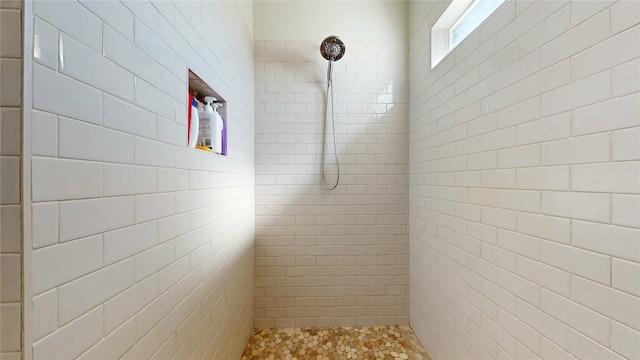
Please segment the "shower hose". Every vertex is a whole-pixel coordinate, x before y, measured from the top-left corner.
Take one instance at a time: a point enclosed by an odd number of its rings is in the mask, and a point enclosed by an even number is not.
[[[335,125],[334,100],[334,95],[332,83],[333,77],[333,60],[329,60],[327,72],[327,97],[325,113],[325,126],[323,140],[322,160],[321,161],[322,173],[321,178],[324,188],[328,190],[332,190],[336,188],[340,180],[340,167],[337,150],[336,132]],[[325,179],[326,175],[326,165],[325,160],[327,156],[326,152],[327,146],[327,119],[329,116],[329,105],[331,105],[331,123],[333,138],[333,152],[337,169],[337,176],[334,184],[327,184]]]

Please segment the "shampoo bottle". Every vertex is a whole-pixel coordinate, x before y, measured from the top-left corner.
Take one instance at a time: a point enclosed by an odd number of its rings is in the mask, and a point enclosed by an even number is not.
[[[189,127],[188,146],[195,149],[197,142],[198,138],[199,126],[199,120],[197,106],[197,101],[194,97],[190,95],[191,103],[191,107],[189,111],[190,115],[189,123]]]
[[[217,111],[218,108],[224,106],[219,103],[213,104],[213,115],[210,119],[211,130],[212,142],[212,151],[219,154],[223,154],[223,146],[222,141],[223,137],[222,134],[224,127],[224,123],[222,118]]]
[[[211,122],[214,112],[212,105],[212,102],[216,100],[216,97],[206,96],[205,99],[205,104],[199,114],[199,126],[198,145],[212,149],[211,141],[212,135],[211,130]]]

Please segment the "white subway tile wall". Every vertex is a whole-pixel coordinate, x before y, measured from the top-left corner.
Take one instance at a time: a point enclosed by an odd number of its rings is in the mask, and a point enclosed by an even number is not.
[[[429,32],[448,2],[431,2],[431,11],[410,41],[409,69],[410,89],[410,323],[432,358],[640,358],[640,160],[640,109],[639,80],[640,6],[638,1],[510,1],[431,71]]]
[[[71,358],[196,358],[223,359],[240,357],[253,326],[254,152],[253,40],[236,2],[60,1],[34,1],[33,14],[35,24],[33,82],[31,185],[33,223],[32,276],[33,291],[32,346],[34,359]],[[227,99],[229,154],[225,157],[186,148],[187,68],[191,68]],[[19,229],[12,230],[4,221],[16,218],[10,211],[19,206],[19,188],[5,182],[5,159],[20,158],[10,140],[19,134],[18,118],[3,105],[2,269],[3,297],[11,295],[10,302],[20,301],[19,289],[4,280],[17,274],[4,268],[16,262],[4,256],[20,256],[20,247],[10,237],[20,237]],[[20,334],[20,307],[2,306],[2,351],[20,351],[20,339],[6,334]],[[2,49],[5,56],[6,17],[21,10],[2,9]]]
[[[22,31],[23,1],[1,1],[0,6],[0,97],[0,264],[0,359],[16,360],[22,358],[22,289],[22,260],[23,256],[22,239],[22,220],[21,169],[22,143],[21,139],[22,129],[22,64]]]
[[[408,121],[407,43],[347,42],[345,56],[335,64],[334,84],[337,149],[340,159],[340,184],[333,192],[323,189],[320,178],[324,122],[327,61],[319,54],[320,38],[309,41],[255,41],[256,117],[256,212],[255,327],[338,326],[408,324]],[[327,154],[328,174],[335,174],[332,147]],[[328,184],[336,179],[329,175]]]

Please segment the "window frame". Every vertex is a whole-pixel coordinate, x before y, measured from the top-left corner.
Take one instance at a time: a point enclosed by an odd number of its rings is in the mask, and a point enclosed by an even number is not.
[[[431,29],[431,69],[435,68],[450,52],[463,42],[469,36],[481,26],[509,0],[452,0],[451,2]],[[466,20],[478,21],[470,16],[475,7],[486,2],[493,2],[497,3],[489,13],[480,13],[481,19],[468,33],[455,44],[453,34],[454,29]]]

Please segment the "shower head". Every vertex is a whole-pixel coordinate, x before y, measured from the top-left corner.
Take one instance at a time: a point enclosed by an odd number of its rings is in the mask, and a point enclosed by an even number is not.
[[[320,46],[320,50],[323,57],[328,60],[337,61],[341,59],[344,55],[345,51],[345,46],[338,36],[329,36],[324,39]]]

